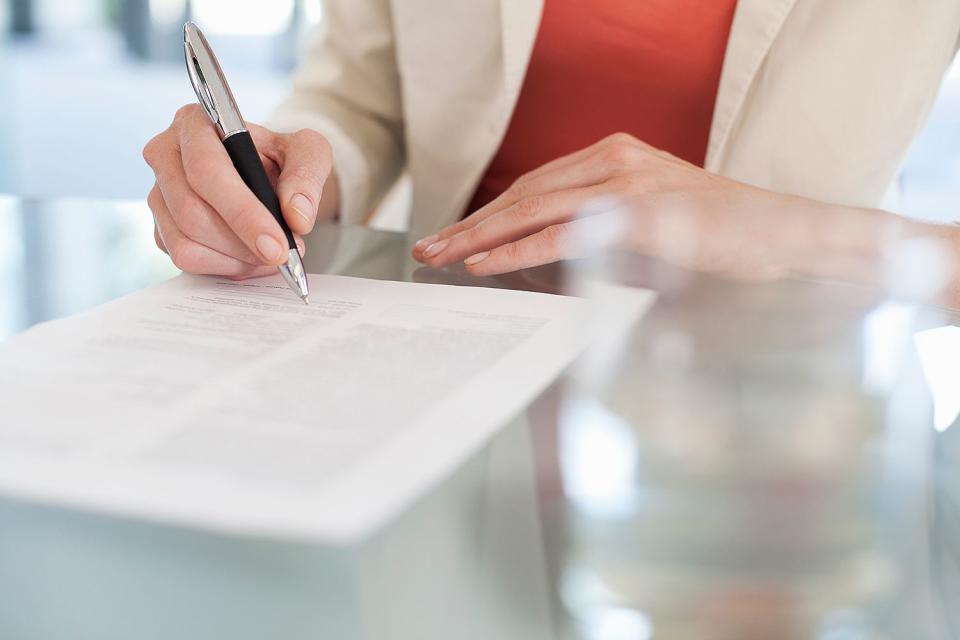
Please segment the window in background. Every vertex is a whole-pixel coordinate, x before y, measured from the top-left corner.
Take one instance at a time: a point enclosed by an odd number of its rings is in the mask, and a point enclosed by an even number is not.
[[[900,174],[897,210],[908,215],[948,223],[960,222],[960,62],[955,61],[946,77],[925,128],[913,145]]]
[[[235,0],[193,0],[191,4],[193,16],[199,25],[209,33],[216,34],[274,36],[287,31],[293,23],[295,4],[294,0],[273,0],[269,2],[247,3],[239,11]]]
[[[80,32],[95,28],[102,28],[106,22],[106,2],[102,0],[32,0],[34,17],[37,31],[41,34]]]
[[[203,24],[228,74],[246,119],[261,122],[287,91],[288,77],[298,57],[304,33],[320,17],[319,0],[275,0],[251,2],[216,0],[5,0],[5,17],[17,2],[34,27],[27,34],[0,40],[0,170],[0,193],[42,197],[74,196],[113,199],[143,198],[154,181],[139,153],[148,139],[168,125],[178,107],[195,100],[183,67],[181,23],[191,15]]]
[[[187,13],[187,0],[149,0],[148,4],[150,21],[154,24],[162,27],[179,26],[179,24]]]
[[[9,189],[17,180],[18,169],[15,161],[13,132],[14,110],[12,106],[14,99],[14,92],[12,66],[9,56],[3,55],[4,41],[13,37],[13,21],[11,17],[13,10],[13,4],[8,6],[9,11],[0,11],[0,25],[4,30],[0,39],[0,193]]]
[[[15,209],[11,199],[0,197],[0,301],[15,301],[24,299],[22,288],[24,283],[23,272],[23,234],[19,224],[20,218],[14,214]],[[25,324],[24,308],[17,304],[0,304],[0,340],[11,334]]]
[[[305,25],[308,27],[318,24],[322,19],[322,3],[318,0],[303,0],[297,4],[302,7],[303,14]]]

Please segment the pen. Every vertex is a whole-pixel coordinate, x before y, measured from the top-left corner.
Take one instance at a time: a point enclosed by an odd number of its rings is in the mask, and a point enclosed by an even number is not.
[[[277,267],[289,287],[308,305],[308,285],[301,257],[292,232],[283,217],[278,198],[271,184],[251,136],[247,129],[219,63],[204,35],[192,21],[184,24],[184,52],[189,77],[202,107],[212,121],[230,158],[243,181],[270,212],[283,231],[288,242],[289,249],[287,262]]]

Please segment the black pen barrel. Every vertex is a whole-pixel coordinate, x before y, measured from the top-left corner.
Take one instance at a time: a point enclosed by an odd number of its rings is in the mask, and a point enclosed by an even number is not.
[[[290,249],[295,249],[296,245],[294,237],[283,216],[279,200],[269,179],[252,138],[248,131],[242,131],[233,134],[224,139],[223,143],[232,162],[243,181],[270,212],[278,223],[286,236]]]

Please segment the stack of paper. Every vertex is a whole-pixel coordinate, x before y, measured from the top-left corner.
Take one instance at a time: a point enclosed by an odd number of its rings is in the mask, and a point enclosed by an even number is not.
[[[278,278],[241,282],[183,276],[74,318],[39,326],[0,347],[0,491],[17,497],[242,533],[347,542],[372,530],[446,475],[547,386],[585,346],[584,300],[538,293],[365,280],[335,276],[310,276],[312,305],[304,307]],[[637,314],[641,304],[623,311]]]

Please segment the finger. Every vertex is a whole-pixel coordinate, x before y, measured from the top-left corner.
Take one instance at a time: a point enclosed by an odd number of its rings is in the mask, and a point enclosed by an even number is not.
[[[548,227],[534,234],[480,253],[468,257],[465,263],[467,270],[474,275],[483,276],[500,274],[551,263],[564,258],[575,257],[573,234],[574,225],[585,221],[580,220]]]
[[[432,244],[450,237],[482,222],[495,213],[511,206],[524,197],[541,194],[551,190],[557,190],[573,177],[566,170],[584,160],[594,153],[596,144],[573,154],[556,159],[521,177],[509,188],[493,200],[461,220],[444,228],[436,234],[422,239],[415,244],[413,249],[415,258],[421,261],[423,252]],[[589,183],[591,177],[583,175],[583,179],[566,185],[568,188]]]
[[[413,246],[413,258],[422,261],[424,253],[429,246],[478,225],[494,214],[510,207],[523,199],[557,190],[584,187],[599,183],[610,177],[608,167],[603,163],[592,162],[609,145],[612,138],[605,139],[573,154],[556,159],[521,177],[508,189],[494,200],[464,219],[443,229],[434,235],[421,240]]]
[[[332,167],[332,154],[327,140],[317,132],[310,130],[302,130],[296,133],[282,136],[281,155],[278,164],[282,167],[277,184],[277,192],[285,219],[295,233],[306,234],[311,231],[315,223],[324,185]]]
[[[224,147],[203,112],[198,109],[185,114],[179,121],[178,135],[183,167],[190,186],[194,192],[214,209],[251,252],[258,256],[263,263],[279,266],[287,257],[286,239],[279,225],[269,212],[244,183],[235,169]]]
[[[158,185],[155,183],[148,195],[147,200],[148,206],[151,210],[151,214],[154,219],[154,238],[156,246],[163,252],[167,254],[167,249],[163,242],[156,220],[155,214],[153,212],[151,202],[155,202],[159,199],[162,200]]]
[[[157,188],[149,198],[150,206],[154,216],[156,232],[163,246],[176,267],[188,273],[244,278],[276,273],[276,267],[253,266],[204,246],[190,239],[179,231]]]
[[[154,235],[155,243],[159,249],[165,253],[167,253],[167,250],[163,242],[156,224],[155,222]]]
[[[159,225],[157,216],[161,207],[165,207],[163,202],[163,198],[158,185],[155,183],[148,194],[146,201],[154,222],[154,238],[157,245],[164,253],[168,253]]]
[[[252,265],[262,265],[263,261],[246,246],[215,210],[190,188],[182,163],[179,148],[170,145],[151,156],[151,165],[154,170],[163,200],[177,227],[185,236],[218,252],[235,258]]]
[[[423,254],[423,261],[431,267],[442,267],[482,251],[488,250],[538,232],[548,227],[573,219],[590,203],[609,193],[610,187],[604,184],[584,188],[573,189],[538,195],[523,199],[506,209],[490,216],[478,225],[464,230],[446,240],[442,240],[427,248]]]

